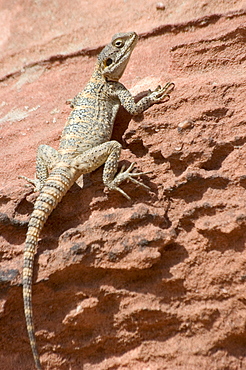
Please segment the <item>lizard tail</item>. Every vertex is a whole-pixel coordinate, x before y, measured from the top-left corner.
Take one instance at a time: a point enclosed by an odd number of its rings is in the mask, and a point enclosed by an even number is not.
[[[40,233],[47,219],[56,206],[72,185],[78,176],[75,179],[75,170],[64,163],[64,165],[57,166],[53,169],[45,183],[35,203],[34,208],[29,221],[25,244],[24,255],[23,280],[23,289],[24,311],[26,320],[26,324],[31,347],[36,367],[38,370],[42,370],[36,343],[33,319],[32,304],[32,283],[33,273],[34,257]]]

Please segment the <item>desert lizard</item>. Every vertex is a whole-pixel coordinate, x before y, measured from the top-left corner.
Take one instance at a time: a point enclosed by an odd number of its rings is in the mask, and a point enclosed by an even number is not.
[[[121,151],[121,145],[116,141],[110,139],[116,114],[121,104],[130,114],[135,115],[144,111],[154,104],[163,101],[173,89],[174,83],[168,83],[163,87],[159,86],[136,103],[131,94],[119,81],[126,67],[132,52],[138,40],[138,35],[134,32],[120,33],[113,36],[112,40],[100,53],[92,76],[82,92],[77,95],[71,102],[72,111],[63,130],[58,151],[47,145],[40,145],[37,152],[36,169],[35,179],[30,179],[24,176],[19,176],[34,185],[34,191],[40,191],[35,203],[34,208],[29,221],[25,244],[23,275],[23,291],[24,307],[27,329],[35,363],[37,370],[42,369],[37,348],[34,329],[32,307],[32,282],[34,257],[40,233],[47,219],[58,203],[78,178],[83,174],[93,171],[104,164],[103,177],[103,184],[111,190],[117,190],[128,199],[131,198],[118,186],[127,179],[134,183],[149,188],[135,178],[146,173],[142,172],[134,172],[134,163],[131,164],[127,170],[122,170],[116,175],[118,162]]]

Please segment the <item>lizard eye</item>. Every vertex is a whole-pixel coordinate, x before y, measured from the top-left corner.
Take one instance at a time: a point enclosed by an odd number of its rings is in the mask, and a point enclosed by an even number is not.
[[[114,61],[110,58],[108,58],[107,60],[106,58],[105,65],[106,66],[108,66],[112,64],[113,62]]]
[[[124,41],[122,39],[118,39],[114,41],[114,46],[116,46],[118,48],[122,48],[124,45]]]

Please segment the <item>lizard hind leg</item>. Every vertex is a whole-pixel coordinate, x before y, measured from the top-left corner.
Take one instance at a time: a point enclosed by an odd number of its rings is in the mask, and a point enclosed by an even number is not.
[[[116,141],[112,140],[113,141],[106,142],[99,145],[90,149],[79,155],[71,161],[71,167],[76,168],[78,171],[79,175],[91,172],[99,167],[104,164],[103,177],[103,183],[111,190],[115,190],[121,193],[125,197],[129,200],[130,198],[119,186],[123,181],[128,180],[145,188],[150,189],[145,185],[134,178],[144,174],[150,173],[148,172],[134,172],[133,168],[135,164],[133,162],[127,170],[124,169],[124,167],[116,174],[118,166],[118,161],[120,156],[121,150],[121,144]]]
[[[144,172],[134,172],[135,163],[132,163],[125,171],[125,166],[122,166],[121,170],[116,174],[118,166],[118,162],[120,155],[121,149],[121,145],[116,142],[117,144],[114,149],[109,155],[106,161],[104,166],[103,177],[103,181],[106,186],[111,190],[115,190],[119,192],[126,198],[129,200],[131,199],[129,195],[124,192],[119,186],[123,181],[128,180],[132,182],[137,185],[141,186],[149,190],[149,187],[134,178],[142,175],[147,174],[152,171]]]
[[[106,180],[106,184],[109,189],[118,191],[119,192],[126,198],[129,200],[131,199],[129,195],[122,190],[119,186],[123,181],[128,180],[135,184],[143,187],[148,190],[150,189],[148,186],[141,182],[135,179],[135,177],[146,174],[150,173],[153,171],[141,172],[134,172],[134,168],[135,164],[134,161],[125,171],[125,167],[123,166],[119,172],[109,184]]]
[[[40,191],[44,185],[46,180],[49,176],[49,172],[59,160],[60,159],[60,155],[57,150],[47,145],[40,145],[38,148],[37,152],[36,163],[36,173],[34,179],[31,179],[25,176],[19,176],[19,178],[21,178],[25,180],[29,183],[34,187],[33,191]]]

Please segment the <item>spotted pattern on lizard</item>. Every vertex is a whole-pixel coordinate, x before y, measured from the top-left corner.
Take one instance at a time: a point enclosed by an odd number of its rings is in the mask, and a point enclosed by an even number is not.
[[[46,145],[40,145],[37,152],[36,169],[35,179],[29,179],[24,176],[20,176],[35,186],[33,191],[40,191],[31,214],[25,243],[23,275],[23,289],[24,309],[28,334],[35,363],[36,369],[41,370],[41,364],[36,343],[33,319],[32,304],[32,286],[34,258],[40,233],[48,217],[76,180],[83,174],[93,171],[104,164],[103,177],[103,184],[110,189],[118,191],[129,200],[130,198],[120,187],[121,183],[127,179],[134,183],[149,188],[135,178],[145,172],[134,172],[134,163],[126,170],[122,169],[117,175],[118,160],[121,152],[121,145],[116,141],[110,140],[115,119],[119,106],[123,105],[126,110],[133,115],[139,114],[153,105],[169,98],[169,94],[174,87],[174,83],[168,83],[163,87],[158,87],[136,103],[128,90],[119,81],[126,67],[132,52],[139,38],[135,32],[127,33],[119,33],[113,36],[112,40],[100,53],[92,76],[82,92],[77,95],[71,102],[72,111],[63,130],[58,151]]]

